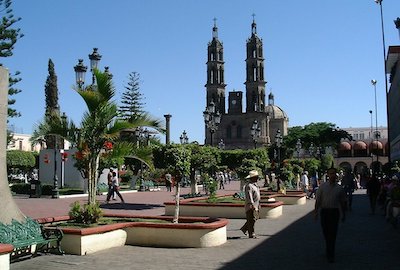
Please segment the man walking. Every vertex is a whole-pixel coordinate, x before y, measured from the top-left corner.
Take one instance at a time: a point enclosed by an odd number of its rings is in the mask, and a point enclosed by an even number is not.
[[[259,175],[257,170],[252,170],[246,178],[249,181],[245,185],[244,189],[245,195],[245,203],[246,223],[242,226],[241,230],[246,236],[248,232],[249,238],[257,238],[254,232],[254,226],[256,221],[259,217],[260,197],[260,190],[257,184],[257,180],[259,179]]]
[[[314,214],[315,214],[315,219],[318,219],[318,215],[320,210],[321,218],[321,225],[326,244],[326,252],[327,258],[329,262],[334,262],[335,252],[335,245],[338,226],[340,216],[341,214],[343,223],[345,219],[346,201],[346,196],[343,188],[336,183],[337,174],[337,170],[332,167],[327,172],[329,178],[327,182],[321,184],[317,192]]]

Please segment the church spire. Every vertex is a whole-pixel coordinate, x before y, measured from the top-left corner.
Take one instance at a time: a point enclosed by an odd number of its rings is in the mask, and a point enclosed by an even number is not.
[[[214,20],[214,25],[212,35],[213,39],[218,39],[218,28],[216,24],[217,19],[216,18],[212,19]]]
[[[256,35],[257,33],[257,29],[255,28],[257,28],[255,20],[255,15],[253,12],[252,17],[253,15],[253,21],[251,26],[252,30],[252,35]]]

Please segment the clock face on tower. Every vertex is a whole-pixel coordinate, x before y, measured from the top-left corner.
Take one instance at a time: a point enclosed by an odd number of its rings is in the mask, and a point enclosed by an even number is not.
[[[236,100],[232,100],[231,102],[233,106],[234,105],[236,104]]]

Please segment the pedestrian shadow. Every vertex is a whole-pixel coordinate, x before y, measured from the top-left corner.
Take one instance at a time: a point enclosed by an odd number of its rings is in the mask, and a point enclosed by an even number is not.
[[[111,203],[107,204],[104,204],[100,205],[100,208],[104,209],[113,210],[117,210],[119,209],[124,210],[146,210],[159,208],[164,207],[163,205],[155,204],[143,204],[125,203]]]
[[[255,239],[261,242],[236,259],[226,263],[218,269],[228,270],[237,269],[266,269],[270,270],[277,269],[281,270],[286,269],[342,269],[398,269],[398,246],[400,242],[400,235],[384,219],[381,215],[369,216],[369,205],[367,196],[363,194],[353,196],[353,211],[347,214],[346,221],[339,225],[336,247],[336,258],[335,263],[328,263],[325,254],[325,245],[319,220],[315,222],[312,211],[307,214],[265,240]],[[232,238],[236,242],[239,238]]]

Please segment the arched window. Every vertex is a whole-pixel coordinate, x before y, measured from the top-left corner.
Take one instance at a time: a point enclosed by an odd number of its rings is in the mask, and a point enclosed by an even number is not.
[[[226,130],[226,135],[228,139],[231,139],[232,137],[232,127],[229,125]]]
[[[239,124],[239,126],[237,126],[237,138],[242,138],[242,128]]]
[[[253,81],[256,81],[257,79],[257,68],[255,67],[253,67]]]

